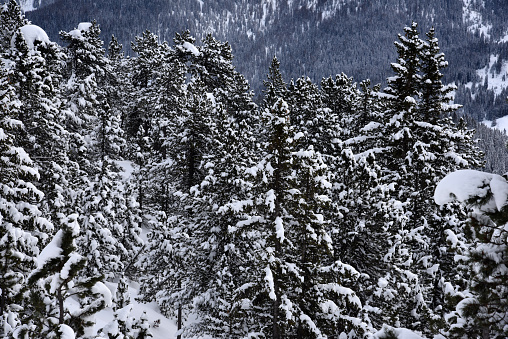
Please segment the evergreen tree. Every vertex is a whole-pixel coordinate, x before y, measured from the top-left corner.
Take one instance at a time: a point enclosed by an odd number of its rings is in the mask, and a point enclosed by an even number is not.
[[[332,115],[337,119],[337,123],[341,130],[341,139],[345,140],[349,138],[356,137],[359,133],[358,129],[365,126],[367,122],[366,117],[361,115],[358,106],[359,96],[360,94],[353,79],[343,73],[335,76],[335,80],[331,77],[322,79],[321,84],[321,96],[324,106],[328,108],[332,111]]]
[[[332,249],[331,239],[326,230],[327,221],[323,216],[328,200],[326,192],[330,185],[327,180],[327,169],[313,147],[298,149],[297,143],[303,133],[297,133],[289,123],[289,106],[280,98],[273,108],[265,110],[264,119],[266,143],[261,161],[252,172],[257,177],[253,190],[254,208],[250,215],[254,227],[259,230],[261,245],[256,264],[260,270],[256,288],[251,288],[253,304],[261,325],[259,331],[275,338],[289,336],[318,338],[353,329],[353,318],[349,317],[346,310],[361,307],[358,299],[352,290],[346,287],[358,274],[353,268],[338,261],[331,260]],[[328,267],[325,262],[332,262]]]
[[[36,257],[39,253],[38,240],[44,238],[45,232],[51,230],[53,226],[47,219],[43,218],[36,204],[43,197],[43,193],[35,187],[35,183],[39,179],[39,175],[29,156],[21,146],[20,137],[20,132],[24,127],[21,121],[14,118],[21,105],[15,94],[15,89],[8,83],[5,64],[0,69],[0,174],[0,182],[2,194],[0,198],[0,304],[1,330],[4,336],[18,326],[23,298],[20,294],[30,271],[34,266]]]
[[[130,339],[134,338],[134,333],[132,319],[130,316],[132,309],[127,281],[124,277],[121,277],[118,283],[115,295],[113,309],[115,318],[102,329],[102,337],[110,339]]]
[[[507,336],[508,308],[507,278],[508,274],[507,265],[507,238],[506,225],[508,221],[506,208],[507,204],[505,190],[508,186],[506,178],[498,175],[470,170],[461,170],[449,174],[436,186],[435,201],[440,205],[444,205],[453,201],[458,201],[470,209],[468,224],[462,230],[466,238],[466,244],[457,263],[466,265],[467,286],[462,290],[449,286],[448,293],[454,299],[456,308],[447,318],[452,324],[448,337],[459,338],[465,336],[483,338],[502,338]],[[458,244],[462,239],[450,233],[449,238]]]
[[[376,295],[396,295],[405,302],[397,303],[390,301],[384,306],[390,306],[392,318],[383,320],[394,325],[422,331],[436,331],[444,322],[444,312],[442,306],[444,298],[444,286],[457,275],[451,262],[452,251],[446,247],[446,235],[457,230],[455,226],[462,213],[458,207],[448,206],[441,209],[432,207],[433,192],[437,181],[451,171],[478,163],[475,157],[461,151],[473,145],[466,133],[454,125],[449,116],[458,107],[448,105],[451,88],[441,84],[441,72],[446,65],[432,30],[426,43],[418,38],[417,26],[414,22],[411,27],[405,28],[406,36],[400,36],[396,44],[399,56],[397,63],[391,64],[396,75],[388,79],[386,103],[382,104],[381,124],[371,125],[370,132],[379,131],[378,150],[378,163],[382,168],[378,179],[390,194],[384,206],[389,208],[385,222],[389,230],[387,251],[384,259],[387,263],[385,276]],[[381,292],[385,287],[389,292]]]
[[[264,82],[265,90],[264,89],[263,103],[262,108],[271,108],[278,100],[280,97],[287,101],[287,86],[284,80],[280,71],[280,63],[276,57],[274,56],[271,62],[268,73],[267,78]]]
[[[67,325],[79,336],[90,336],[91,327],[95,324],[93,315],[106,307],[111,306],[111,295],[108,289],[101,281],[104,277],[98,276],[79,277],[86,265],[86,258],[77,253],[75,241],[80,232],[77,215],[70,215],[62,225],[62,228],[55,235],[51,241],[43,250],[37,258],[37,267],[30,275],[27,286],[30,290],[30,303],[25,314],[25,328],[21,329],[19,334],[26,331],[30,338],[61,338],[62,325]],[[69,310],[65,303],[67,299],[77,296],[81,307],[76,310]],[[38,290],[43,295],[37,295]],[[29,317],[27,311],[32,311]]]
[[[12,62],[13,68],[10,76],[11,82],[21,103],[16,118],[22,120],[26,127],[22,134],[23,147],[29,152],[41,174],[41,179],[38,187],[46,194],[40,204],[41,209],[58,229],[60,222],[60,216],[73,212],[66,202],[70,200],[71,193],[67,189],[69,173],[74,167],[67,155],[69,148],[69,134],[64,127],[65,116],[60,98],[59,83],[61,79],[61,66],[64,56],[59,46],[54,43],[24,37],[25,32],[32,30],[40,30],[41,34],[45,32],[36,27],[28,25],[21,28],[15,35],[14,44],[9,53],[9,58]],[[47,239],[42,239],[44,245]]]
[[[98,25],[94,23],[81,23],[75,31],[61,33],[61,37],[67,44],[69,78],[65,94],[69,97],[68,110],[74,119],[68,128],[72,131],[76,148],[70,155],[78,162],[81,176],[74,178],[77,191],[77,200],[81,210],[81,224],[83,229],[78,241],[80,248],[91,248],[82,254],[89,260],[85,271],[92,276],[104,274],[110,277],[123,270],[123,264],[120,260],[121,246],[119,239],[124,231],[119,211],[125,211],[126,207],[122,206],[125,202],[120,193],[121,185],[120,169],[114,161],[119,159],[120,148],[125,144],[118,110],[111,106],[115,104],[115,97],[112,91],[113,79],[111,65],[105,55]]]
[[[211,100],[207,96],[202,82],[195,80],[186,87],[185,95],[179,116],[175,115],[173,120],[166,116],[164,121],[173,133],[162,140],[159,156],[160,162],[153,162],[151,170],[152,182],[159,192],[158,221],[154,223],[149,239],[147,254],[142,265],[145,270],[142,287],[143,299],[148,300],[156,300],[165,314],[176,311],[178,319],[178,328],[182,328],[182,312],[184,307],[188,307],[196,291],[195,285],[199,282],[194,280],[184,263],[192,257],[192,248],[186,246],[186,239],[192,234],[200,211],[194,210],[193,205],[187,203],[189,195],[193,195],[193,187],[202,181],[204,176],[203,162],[210,149],[210,145],[213,108]],[[159,180],[165,180],[160,187],[156,187]],[[160,267],[164,267],[164,272],[160,272]],[[168,114],[175,113],[169,110]]]
[[[145,339],[153,337],[153,335],[150,330],[150,326],[148,323],[148,319],[146,313],[144,311],[139,320],[134,326],[137,330],[137,331],[134,337],[136,339]]]
[[[29,23],[22,12],[20,7],[16,1],[17,0],[10,0],[4,3],[0,8],[0,46],[3,53],[8,51],[11,45],[11,42],[14,35],[19,28]]]
[[[229,115],[219,101],[214,106],[216,121],[211,127],[212,151],[204,160],[206,164],[204,170],[206,174],[202,182],[193,188],[195,194],[191,197],[194,211],[199,211],[200,216],[196,218],[196,224],[191,235],[189,246],[195,249],[193,259],[184,266],[191,268],[191,273],[198,284],[194,304],[195,310],[202,320],[189,330],[195,333],[207,333],[216,337],[240,338],[246,336],[253,327],[242,286],[250,282],[252,269],[248,263],[251,257],[255,255],[255,244],[244,240],[252,237],[246,229],[240,226],[247,209],[253,204],[249,194],[250,184],[244,177],[245,173],[253,165],[255,138],[254,130],[240,114]],[[252,115],[250,121],[255,120]]]

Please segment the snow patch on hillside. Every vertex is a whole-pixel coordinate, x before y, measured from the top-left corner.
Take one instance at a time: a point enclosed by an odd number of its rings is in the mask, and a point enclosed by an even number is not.
[[[322,21],[327,20],[333,18],[338,11],[347,3],[351,1],[352,0],[333,0],[326,5],[321,14],[321,19]]]
[[[490,128],[491,128],[506,132],[504,133],[507,134],[508,134],[508,116],[504,116],[504,117],[497,119],[495,121],[486,120],[482,121],[483,124]]]
[[[40,1],[42,0],[18,0],[18,3],[22,10],[22,11],[27,12],[35,10],[36,8],[40,6]]]
[[[490,55],[489,65],[477,71],[478,76],[481,78],[481,83],[484,83],[486,78],[488,82],[488,89],[493,90],[496,95],[500,95],[502,90],[508,87],[508,81],[507,77],[508,71],[508,62],[505,61],[504,60],[499,73],[496,71],[495,66],[498,60],[499,56],[497,55]]]
[[[485,7],[483,0],[463,0],[463,21],[467,26],[468,31],[473,33],[478,32],[487,38],[490,38],[490,32],[492,28],[492,25],[488,23],[485,23],[483,18],[481,14],[478,10]]]

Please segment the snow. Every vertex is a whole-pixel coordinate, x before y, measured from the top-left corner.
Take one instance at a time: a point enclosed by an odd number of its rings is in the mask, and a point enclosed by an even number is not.
[[[374,334],[372,338],[375,339],[379,339],[389,337],[391,338],[390,334],[396,335],[395,336],[395,338],[406,339],[423,339],[425,338],[417,334],[416,333],[404,328],[396,328],[389,326],[385,324],[386,325],[383,325],[382,329]]]
[[[59,324],[59,328],[58,332],[61,334],[60,338],[63,339],[73,339],[75,338],[75,334],[72,328],[67,325],[63,324],[61,324],[60,326]]]
[[[479,83],[484,83],[486,78],[488,82],[487,88],[495,93],[495,95],[500,95],[503,89],[508,88],[508,81],[506,80],[506,76],[508,72],[508,63],[505,61],[502,63],[500,72],[498,73],[495,68],[499,58],[499,55],[490,55],[489,65],[483,68],[476,71],[476,72],[480,79]]]
[[[505,132],[505,134],[508,134],[508,116],[505,116],[501,118],[495,120],[495,124],[494,121],[485,120],[481,122],[488,127],[496,129]],[[506,84],[507,86],[508,84],[508,83]]]
[[[138,296],[138,292],[139,286],[135,283],[129,283],[129,294],[131,299],[132,312],[129,316],[139,319],[145,311],[152,335],[153,333],[153,339],[159,339],[176,338],[177,327],[174,321],[162,315],[156,303],[140,303],[136,300]],[[114,320],[114,312],[111,308],[107,308],[95,314],[95,324],[93,330],[97,332],[101,329],[104,328]],[[80,309],[78,301],[70,297],[66,302],[66,306],[70,309],[71,312]],[[109,294],[114,295],[117,287],[117,283],[106,283],[105,288],[109,290]],[[103,293],[107,293],[104,289],[104,287],[100,287]],[[154,323],[160,321],[160,323],[154,327]],[[69,339],[73,339],[75,337],[69,337]],[[192,319],[187,320],[192,322]]]
[[[284,233],[284,229],[283,222],[282,218],[278,217],[275,220],[276,237],[279,238],[281,243],[283,242],[285,238]]]
[[[473,33],[478,32],[486,38],[490,38],[490,32],[492,28],[492,24],[485,23],[481,13],[474,9],[475,4],[476,6],[476,1],[472,0],[463,0],[463,21],[467,26],[467,30]],[[482,3],[482,7],[484,6]]]
[[[500,210],[506,205],[508,197],[508,183],[505,178],[499,175],[472,170],[461,170],[449,174],[438,184],[435,191],[434,198],[437,204],[442,205],[456,200],[460,202],[467,202],[471,199],[478,198],[484,198],[490,196],[489,201],[482,205],[481,209],[486,212]]]
[[[217,101],[213,93],[208,92],[207,94],[206,92],[206,95],[207,99],[211,102],[213,106],[216,106],[217,105]]]
[[[60,277],[65,280],[69,277],[70,270],[73,266],[81,261],[83,257],[80,254],[76,253],[71,253],[69,258],[62,268],[61,272],[60,273]]]
[[[41,269],[46,263],[48,261],[61,255],[62,250],[61,248],[61,244],[63,232],[61,229],[55,235],[51,241],[42,251],[37,258],[37,269]]]
[[[269,291],[269,295],[270,299],[275,300],[277,300],[277,297],[276,297],[274,284],[273,275],[271,270],[270,267],[266,267],[265,270],[265,277],[264,279],[267,283]]]
[[[123,181],[127,181],[132,178],[133,174],[135,170],[134,164],[133,162],[128,160],[123,160],[125,161],[116,161],[116,164],[122,169],[121,173]]]
[[[27,44],[30,49],[33,49],[35,41],[39,41],[43,44],[49,44],[50,42],[49,38],[46,32],[40,27],[36,25],[26,25],[19,28],[19,30],[23,35]],[[14,43],[14,36],[11,42],[12,46]]]
[[[200,55],[200,53],[198,49],[192,43],[185,41],[182,45],[183,48],[192,53],[196,57]]]
[[[111,307],[112,305],[112,294],[111,292],[105,284],[101,282],[97,282],[92,288],[92,293],[97,293],[102,295],[104,299],[106,307]]]
[[[34,6],[36,1],[40,4],[42,0],[20,0],[18,1],[17,1],[23,12],[27,12],[32,11],[36,9],[36,6]]]
[[[69,32],[70,35],[76,38],[81,38],[83,32],[87,32],[90,28],[92,25],[92,23],[88,22],[81,22],[80,24],[79,22],[77,29],[73,30]]]

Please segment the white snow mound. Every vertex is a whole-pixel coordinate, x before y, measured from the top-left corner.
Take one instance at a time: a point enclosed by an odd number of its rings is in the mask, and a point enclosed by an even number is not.
[[[68,33],[74,37],[78,38],[82,37],[82,33],[88,31],[92,25],[92,23],[90,22],[81,22],[80,24],[79,22],[77,29],[71,31]]]
[[[183,48],[190,52],[197,57],[198,56],[200,56],[200,52],[199,51],[196,47],[196,46],[189,42],[185,41],[182,45]]]
[[[449,174],[438,183],[434,195],[434,200],[439,206],[453,201],[466,202],[472,198],[484,198],[491,195],[490,200],[481,208],[486,212],[500,210],[507,204],[508,196],[508,183],[505,178],[499,175],[472,170],[460,170]]]
[[[27,44],[30,49],[33,49],[35,41],[39,41],[43,44],[49,44],[50,42],[49,38],[46,32],[40,27],[36,25],[26,25],[19,28],[19,30],[23,35]],[[14,46],[14,38],[13,36],[11,43],[12,46]]]

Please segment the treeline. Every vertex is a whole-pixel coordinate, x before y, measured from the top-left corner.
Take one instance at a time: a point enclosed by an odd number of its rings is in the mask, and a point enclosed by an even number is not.
[[[140,283],[140,301],[156,301],[164,315],[175,317],[181,336],[204,335],[220,338],[257,338],[396,337],[403,327],[427,337],[506,336],[506,318],[499,318],[505,304],[494,303],[479,317],[477,303],[486,293],[470,277],[481,264],[467,249],[484,239],[478,238],[463,206],[453,203],[440,207],[433,202],[435,185],[450,171],[482,166],[481,155],[464,120],[452,121],[459,106],[449,104],[453,87],[441,83],[445,60],[432,29],[421,39],[414,23],[396,41],[397,55],[385,90],[367,80],[358,84],[344,74],[322,79],[320,87],[305,76],[286,83],[280,72],[279,61],[274,57],[265,80],[262,104],[256,105],[245,77],[233,67],[231,46],[208,35],[198,45],[188,31],[175,35],[171,45],[147,30],[130,45],[138,57],[126,58],[114,36],[105,52],[97,23],[81,23],[76,30],[60,33],[64,46],[50,42],[41,29],[28,23],[13,0],[2,8],[0,26],[1,57],[0,90],[0,314],[2,335],[15,338],[149,338],[147,318],[132,319],[126,287],[129,280]],[[114,321],[95,333],[92,315],[109,306],[115,313]],[[119,282],[114,297],[104,283]],[[198,316],[194,323],[183,322],[189,313]],[[69,309],[68,299],[79,300],[79,307]]]

